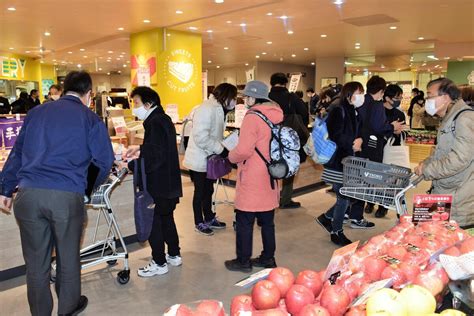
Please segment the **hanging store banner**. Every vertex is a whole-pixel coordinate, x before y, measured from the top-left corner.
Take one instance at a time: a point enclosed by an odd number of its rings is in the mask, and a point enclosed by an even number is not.
[[[145,66],[138,68],[136,76],[137,80],[137,85],[140,86],[145,86],[150,87],[151,83],[151,80],[150,69],[147,64],[147,66]]]
[[[246,76],[247,82],[255,80],[255,67],[254,67],[251,69],[246,71]]]
[[[300,74],[292,74],[291,77],[290,81],[289,88],[288,87],[289,92],[296,92],[302,75]]]
[[[16,115],[12,117],[0,117],[0,170],[3,169],[4,164],[8,158],[10,152],[13,147],[22,127],[25,116]]]
[[[148,80],[143,80],[147,74],[146,73],[148,70],[149,83],[147,86],[149,86],[153,84],[157,84],[158,79],[157,78],[157,71],[156,52],[151,53],[136,55],[131,55],[131,69],[132,85],[135,86],[140,85],[138,81],[140,73],[143,77],[141,79],[141,83],[147,83]]]

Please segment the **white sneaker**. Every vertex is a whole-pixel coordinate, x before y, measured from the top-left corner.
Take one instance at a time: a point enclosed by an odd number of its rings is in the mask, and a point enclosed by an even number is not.
[[[151,277],[157,275],[162,275],[168,273],[168,267],[166,263],[165,264],[161,266],[155,263],[152,259],[149,264],[143,268],[139,268],[137,272],[140,277]]]
[[[179,256],[171,256],[168,254],[166,254],[166,259],[167,263],[174,267],[181,266],[182,264],[182,257],[178,255]]]

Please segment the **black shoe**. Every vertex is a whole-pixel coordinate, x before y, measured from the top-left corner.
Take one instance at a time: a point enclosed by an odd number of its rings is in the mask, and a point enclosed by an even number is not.
[[[356,220],[352,219],[351,222],[350,227],[354,229],[373,229],[375,226],[376,225],[372,222],[365,220],[367,219]]]
[[[237,259],[232,259],[234,260],[229,260],[225,261],[225,267],[230,271],[239,271],[244,273],[248,273],[252,271],[252,265],[250,261],[244,264],[243,264]]]
[[[373,212],[374,206],[369,204],[367,204],[364,211],[366,212],[364,213],[371,214]]]
[[[377,218],[381,218],[385,217],[388,211],[386,208],[380,207],[379,207],[375,213],[375,217]]]
[[[217,216],[209,222],[207,223],[206,224],[210,227],[208,228],[215,229],[225,229],[226,227],[226,223],[219,221]]]
[[[85,310],[88,304],[88,299],[86,296],[82,295],[81,296],[77,307],[72,313],[62,314],[57,314],[60,316],[74,316],[78,315]]]
[[[344,234],[342,230],[341,231],[335,232],[331,232],[331,241],[335,244],[340,246],[344,246],[348,245],[352,243],[352,241],[347,238]]]
[[[322,214],[315,219],[317,223],[321,225],[328,233],[331,233],[332,231],[332,223],[330,219],[325,216],[325,214]]]
[[[280,209],[294,209],[299,208],[301,207],[301,203],[293,201],[292,199],[289,203],[280,205]]]
[[[266,268],[276,268],[277,266],[275,259],[275,258],[266,259],[262,259],[260,255],[259,257],[251,259],[251,262],[252,266]]]

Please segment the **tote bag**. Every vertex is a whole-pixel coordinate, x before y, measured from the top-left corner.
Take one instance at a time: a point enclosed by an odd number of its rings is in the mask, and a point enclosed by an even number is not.
[[[395,139],[394,137],[390,137],[386,144],[384,148],[383,159],[383,163],[396,165],[408,168],[410,168],[410,162],[409,147],[405,143],[405,138],[402,134],[401,138],[401,142],[400,146],[393,146]]]
[[[135,160],[133,183],[134,191],[134,212],[136,232],[138,241],[141,242],[147,241],[151,233],[154,215],[154,202],[152,197],[147,191],[145,167],[143,158]],[[142,191],[139,186],[140,182],[142,185]]]
[[[228,159],[216,154],[213,154],[207,158],[207,179],[214,180],[216,180],[230,173],[232,169],[231,163]]]

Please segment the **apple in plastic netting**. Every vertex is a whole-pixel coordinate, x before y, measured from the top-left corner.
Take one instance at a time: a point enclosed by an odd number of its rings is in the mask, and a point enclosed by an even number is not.
[[[286,294],[290,287],[294,284],[295,280],[295,278],[293,274],[289,269],[281,267],[277,267],[272,270],[269,275],[267,279],[275,284],[278,288],[283,299],[286,295]]]
[[[394,266],[390,265],[383,270],[381,277],[381,279],[392,279],[393,285],[392,285],[394,289],[400,289],[402,285],[404,285],[407,281],[407,279],[403,272],[398,266]]]
[[[422,271],[417,277],[414,282],[414,284],[419,285],[427,289],[435,296],[441,293],[444,288],[444,285],[442,279],[434,273],[429,271]]]
[[[324,288],[321,294],[320,302],[322,306],[326,308],[330,312],[331,316],[342,316],[345,312],[347,308],[351,301],[349,295],[341,286],[337,285],[331,285]]]
[[[387,266],[388,265],[386,261],[382,259],[375,255],[372,255],[364,259],[363,263],[365,276],[371,281],[377,281],[381,279],[381,275],[383,271]]]
[[[280,292],[277,286],[272,282],[268,280],[262,280],[257,283],[252,290],[252,300],[254,305],[256,309],[261,310],[273,309],[277,307],[280,299]]]

